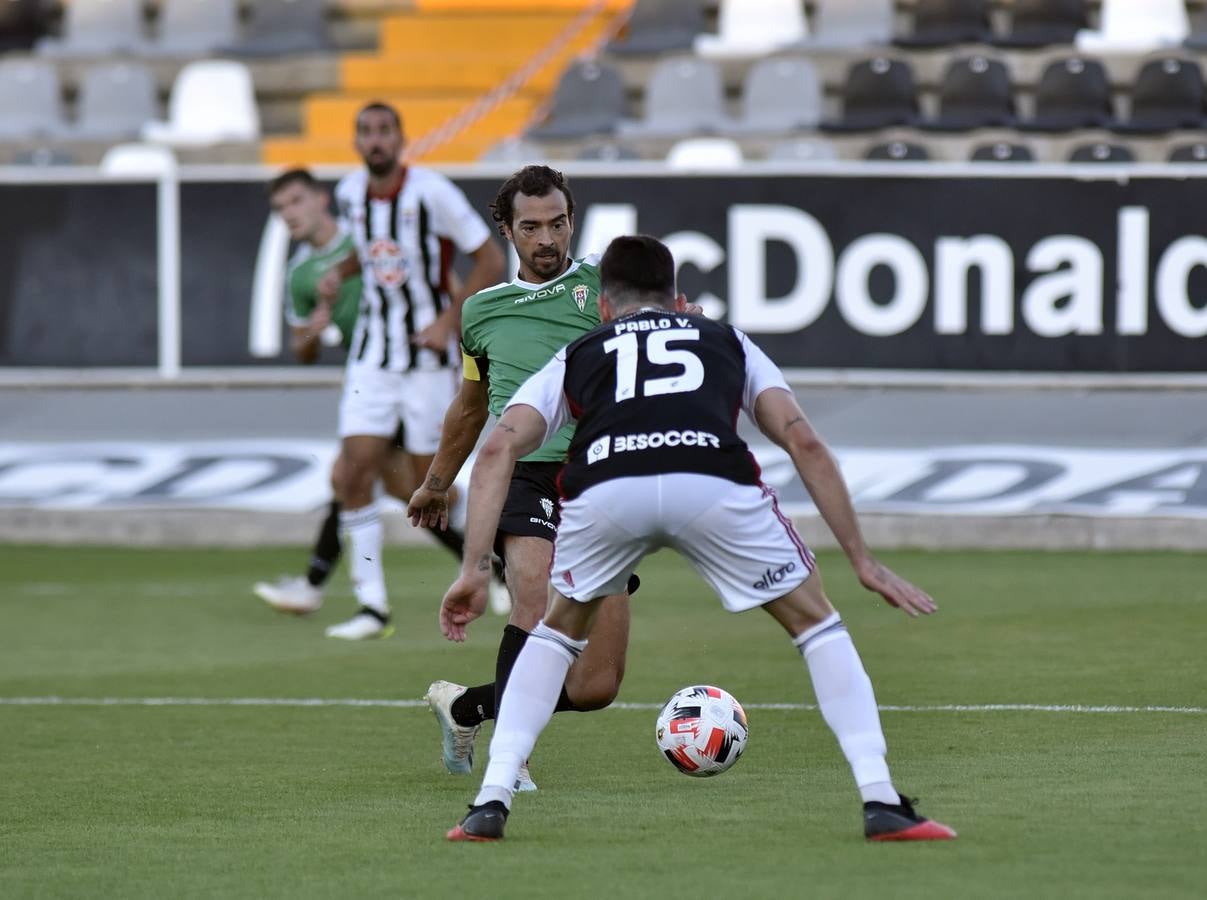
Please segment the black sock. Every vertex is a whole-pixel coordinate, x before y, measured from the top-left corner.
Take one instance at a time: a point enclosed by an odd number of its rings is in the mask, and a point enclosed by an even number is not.
[[[464,537],[463,533],[451,528],[443,530],[433,527],[426,528],[437,541],[457,556],[458,560],[464,558]],[[492,569],[495,576],[500,581],[504,581],[503,566],[498,560],[492,560]]]
[[[329,512],[323,522],[316,542],[314,546],[306,577],[309,583],[316,588],[323,585],[330,576],[339,560],[342,550],[339,532],[339,522],[340,504],[333,499],[329,506]]]
[[[496,664],[495,697],[495,706],[496,714],[508,677],[529,634],[516,626],[509,624],[505,628],[499,649]],[[556,712],[576,710],[563,683],[555,709]]]
[[[495,688],[493,682],[486,684],[467,688],[451,705],[450,710],[455,723],[462,726],[471,727],[496,717]]]

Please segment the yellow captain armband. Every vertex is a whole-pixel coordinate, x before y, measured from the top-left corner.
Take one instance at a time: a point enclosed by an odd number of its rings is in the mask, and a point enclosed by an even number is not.
[[[482,381],[482,371],[478,359],[470,355],[462,348],[463,372],[463,376],[465,380],[474,381]]]

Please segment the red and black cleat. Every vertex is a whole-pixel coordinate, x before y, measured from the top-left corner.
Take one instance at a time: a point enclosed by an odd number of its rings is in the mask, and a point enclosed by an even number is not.
[[[953,829],[941,823],[924,818],[915,812],[911,800],[899,794],[900,804],[893,805],[872,801],[864,804],[864,827],[866,840],[883,842],[896,841],[927,841],[956,839],[957,835]]]
[[[453,828],[447,832],[446,837],[449,841],[493,842],[502,840],[504,836],[504,826],[509,812],[502,802],[492,801],[481,806],[470,806],[468,814]]]

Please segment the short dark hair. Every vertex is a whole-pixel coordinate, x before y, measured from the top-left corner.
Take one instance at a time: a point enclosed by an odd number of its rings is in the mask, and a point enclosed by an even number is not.
[[[497,223],[499,233],[505,237],[505,228],[510,227],[514,217],[514,198],[517,193],[538,197],[544,196],[554,189],[560,190],[566,198],[568,214],[572,219],[574,211],[574,200],[570,189],[562,172],[545,165],[530,165],[521,169],[508,178],[501,186],[494,201],[490,205],[493,220]]]
[[[312,190],[318,191],[323,189],[321,185],[309,170],[302,168],[294,168],[281,173],[272,179],[268,186],[268,193],[270,197],[292,184],[301,184]]]
[[[387,103],[380,101],[373,101],[362,107],[357,114],[356,119],[357,125],[363,114],[373,111],[386,113],[391,116],[397,129],[402,132],[402,120],[399,111],[393,106]]]
[[[600,264],[601,289],[615,307],[647,304],[670,306],[676,297],[674,259],[668,247],[656,238],[646,235],[628,235],[615,238],[607,247]]]

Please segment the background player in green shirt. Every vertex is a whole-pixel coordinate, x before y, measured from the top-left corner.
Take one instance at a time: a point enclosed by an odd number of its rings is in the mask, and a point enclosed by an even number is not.
[[[462,308],[463,382],[445,417],[441,441],[423,486],[413,494],[408,510],[413,524],[442,527],[447,521],[447,489],[474,447],[490,413],[498,414],[523,382],[547,363],[557,350],[598,325],[599,257],[574,260],[568,254],[574,226],[574,199],[561,173],[546,166],[528,166],[511,176],[502,186],[491,209],[501,234],[514,245],[519,259],[518,278],[470,296]],[[553,537],[560,517],[556,481],[573,431],[569,428],[516,465],[494,548],[504,561],[513,607],[499,647],[494,682],[468,688],[446,681],[433,682],[426,697],[443,729],[445,767],[452,773],[468,773],[472,769],[473,742],[482,721],[493,718],[510,671],[528,635],[546,610]],[[623,675],[629,628],[629,601],[626,593],[603,602],[592,641],[568,675],[556,710],[588,710],[606,707],[615,698]],[[516,789],[535,790],[524,766]]]
[[[285,317],[290,327],[290,348],[301,363],[316,363],[324,344],[349,349],[361,303],[362,279],[358,274],[342,281],[335,304],[328,305],[321,300],[317,285],[330,268],[357,251],[354,242],[332,214],[330,193],[306,169],[291,169],[274,178],[269,187],[270,208],[282,217],[297,248],[290,259],[286,280]],[[313,612],[322,605],[323,588],[342,554],[338,501],[332,500],[318,533],[305,576],[284,576],[273,582],[259,582],[254,587],[254,593],[278,610],[298,614]],[[387,492],[405,502],[413,486],[401,473],[409,471],[406,466],[386,466],[383,479]],[[460,537],[432,528],[436,538],[460,556]],[[396,453],[404,453],[400,426],[394,442]]]

